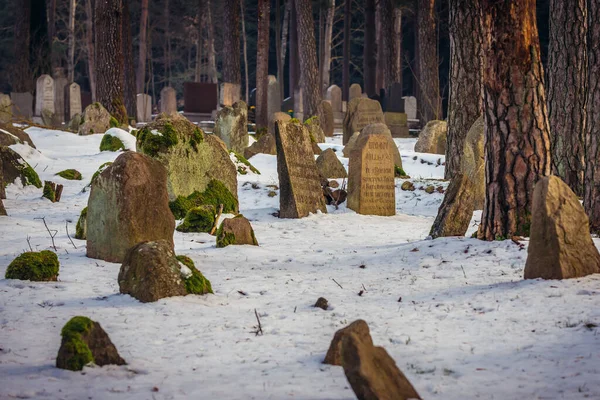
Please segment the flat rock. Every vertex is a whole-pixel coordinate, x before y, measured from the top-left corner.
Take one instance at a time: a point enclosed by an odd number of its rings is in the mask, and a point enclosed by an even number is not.
[[[218,231],[216,240],[217,244],[217,247],[225,247],[229,245],[251,245],[258,246],[258,243],[251,225],[247,219],[241,215],[239,215],[234,218],[228,218],[224,220]]]
[[[259,140],[255,142],[250,146],[244,150],[244,158],[248,159],[257,154],[264,154],[275,155],[277,154],[275,136],[268,134],[264,134]]]
[[[342,366],[342,341],[344,337],[353,333],[360,337],[365,342],[372,344],[372,340],[370,335],[370,331],[367,323],[363,320],[358,319],[347,326],[337,331],[336,332],[323,362],[325,364]]]
[[[316,161],[317,168],[319,172],[320,177],[326,179],[347,178],[347,172],[334,151],[330,147],[322,152],[319,156]]]
[[[414,149],[415,152],[435,154],[445,155],[447,138],[447,122],[435,120],[427,123],[427,124],[423,129],[420,134]]]

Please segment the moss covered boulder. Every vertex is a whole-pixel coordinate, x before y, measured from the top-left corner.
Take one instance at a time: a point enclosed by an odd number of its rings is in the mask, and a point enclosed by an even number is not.
[[[142,302],[153,302],[163,298],[174,296],[184,296],[188,294],[198,294],[213,293],[210,284],[187,258],[183,259],[176,257],[171,244],[164,240],[140,243],[129,249],[121,267],[118,278],[120,293],[128,294]]]
[[[166,170],[161,163],[143,154],[132,152],[124,152],[112,164],[93,180],[88,204],[87,219],[87,256],[111,262],[122,262],[128,249],[140,242],[163,239],[173,246],[173,236],[175,221],[169,207]]]
[[[325,179],[345,178],[348,176],[346,170],[338,158],[336,154],[333,149],[329,148],[324,151],[319,156],[316,161],[317,168],[320,176]]]
[[[111,128],[111,115],[98,101],[87,106],[81,117],[78,131],[79,135],[86,135],[104,133]]]
[[[40,252],[26,252],[21,254],[10,263],[6,271],[5,279],[15,279],[35,281],[56,281],[59,273],[59,262],[56,254],[48,250],[44,250]]]
[[[205,192],[200,192],[196,191],[188,196],[178,196],[175,200],[170,202],[169,206],[175,218],[180,219],[185,217],[188,211],[195,207],[205,205],[209,205],[218,210],[223,204],[223,212],[237,214],[239,209],[237,200],[224,184],[217,180],[213,180],[207,186]]]
[[[81,213],[76,225],[76,229],[75,238],[81,240],[86,240],[87,238],[87,207],[85,207],[81,212]]]
[[[240,100],[233,104],[233,106],[225,106],[218,112],[213,133],[223,141],[229,150],[236,152],[243,152],[248,145],[249,139],[247,126],[248,120],[248,109],[246,103]]]
[[[246,175],[250,173],[254,173],[255,174],[260,175],[260,171],[253,166],[245,157],[240,154],[235,152],[231,152],[230,155],[232,160],[236,166],[238,174],[242,175]]]
[[[305,121],[304,124],[307,128],[312,141],[318,143],[325,143],[325,134],[321,126],[320,118],[317,116],[313,116]]]
[[[84,316],[77,316],[70,319],[61,330],[62,341],[56,360],[56,367],[74,371],[81,371],[85,365],[94,364],[99,366],[110,365],[125,365],[126,363],[119,355],[114,345],[107,334],[98,323]]]
[[[28,134],[24,131],[14,126],[10,123],[6,123],[4,124],[0,123],[0,146],[8,146],[16,144],[26,144],[33,148],[36,148],[32,140]]]
[[[427,124],[420,133],[414,149],[415,152],[437,154],[445,155],[446,150],[447,134],[448,126],[446,121],[433,120],[427,123]]]
[[[224,220],[217,231],[216,244],[218,248],[225,247],[229,245],[251,245],[258,246],[258,243],[254,234],[254,232],[250,223],[246,218],[241,215],[239,215],[234,218],[228,218]]]
[[[237,199],[237,169],[231,160],[226,146],[216,135],[208,135],[184,117],[177,114],[171,115],[161,114],[154,121],[140,130],[137,135],[137,151],[150,156],[161,162],[167,170],[169,198],[174,201],[178,196],[187,196],[195,191],[203,192],[211,180],[215,179],[223,183]]]
[[[17,153],[9,147],[0,146],[0,158],[2,158],[3,178],[4,184],[5,186],[11,183],[14,183],[16,179],[24,186],[32,185],[38,188],[42,188],[42,183],[38,175],[32,167]]]
[[[123,143],[118,137],[108,134],[104,134],[100,144],[100,151],[113,151],[113,152],[126,149]]]
[[[82,174],[78,171],[74,169],[68,169],[58,172],[56,175],[68,180],[82,180]]]
[[[215,215],[216,211],[214,206],[210,205],[201,205],[203,206],[193,207],[187,212],[183,221],[176,229],[177,231],[184,232],[210,232],[215,222]]]

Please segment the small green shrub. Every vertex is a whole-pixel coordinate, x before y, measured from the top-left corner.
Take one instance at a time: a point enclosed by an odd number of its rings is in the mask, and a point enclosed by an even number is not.
[[[68,169],[58,172],[56,175],[68,180],[82,180],[82,174],[78,171],[74,169]]]
[[[61,330],[62,342],[62,347],[66,350],[65,353],[70,355],[65,364],[66,369],[74,371],[78,371],[82,370],[84,366],[94,361],[93,355],[90,349],[83,339],[82,335],[88,334],[93,326],[93,321],[86,317],[81,316],[77,316],[70,319]]]
[[[118,137],[107,134],[105,134],[102,139],[101,143],[100,144],[100,151],[114,151],[125,150],[125,147],[123,143]]]
[[[185,284],[188,294],[196,294],[201,295],[209,293],[213,293],[210,281],[206,278],[203,275],[195,266],[193,260],[186,256],[176,256],[177,260],[186,266],[192,271],[192,275],[185,280]]]
[[[48,250],[44,250],[40,252],[26,252],[21,254],[10,263],[6,271],[5,279],[15,279],[37,281],[56,281],[59,271],[59,262],[56,254]]]
[[[215,222],[215,208],[210,205],[203,205],[190,209],[187,213],[183,221],[176,229],[178,232],[210,232]]]

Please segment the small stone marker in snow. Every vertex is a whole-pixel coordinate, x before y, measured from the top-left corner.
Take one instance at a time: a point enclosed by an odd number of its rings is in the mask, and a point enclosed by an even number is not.
[[[355,145],[350,154],[348,189],[348,207],[360,214],[388,216],[395,215],[395,193],[393,149],[386,135],[364,132],[359,135]]]
[[[343,144],[345,145],[353,134],[360,131],[368,125],[376,123],[385,123],[384,115],[380,104],[378,101],[360,97],[353,100],[348,103],[348,110],[344,119],[343,128]]]
[[[406,96],[408,97],[404,97],[403,96],[405,113],[407,114],[407,118],[413,120],[417,119],[417,102],[416,97],[410,96]]]
[[[85,108],[82,119],[83,123],[79,127],[78,134],[83,135],[98,134],[105,133],[110,127],[111,114],[98,102],[91,104]]]
[[[333,113],[333,117],[335,121],[339,121],[343,120],[342,101],[342,95],[341,88],[336,85],[331,85],[327,90],[326,99],[330,101]]]
[[[12,111],[14,116],[26,119],[31,119],[33,114],[32,110],[33,104],[33,97],[31,93],[27,92],[11,92],[11,98],[13,106]]]
[[[219,97],[219,103],[221,107],[228,106],[233,106],[233,104],[241,100],[241,85],[239,84],[231,83],[227,82],[223,82],[220,86]]]
[[[280,218],[301,218],[306,216],[310,213],[315,213],[319,210],[325,213],[327,212],[320,184],[320,180],[315,161],[308,131],[302,123],[288,123],[277,121],[275,126],[277,153],[277,166],[279,178],[280,196]]]
[[[592,240],[589,230],[589,220],[577,197],[572,191],[559,177],[549,176],[541,179],[536,183],[533,194],[530,236],[527,259],[523,278],[528,279],[542,278],[547,279],[564,279],[581,277],[591,274],[600,273],[600,255]]]
[[[447,142],[447,134],[448,126],[446,121],[433,120],[427,123],[426,125],[420,133],[414,149],[415,152],[435,154],[445,155]]]
[[[361,98],[362,96],[362,89],[360,85],[356,83],[355,83],[351,85],[349,89],[349,101],[351,101],[356,98]]]
[[[70,120],[76,115],[82,113],[82,106],[80,86],[74,82],[65,87],[65,118]]]
[[[150,122],[152,119],[152,97],[146,94],[137,94],[136,102],[137,106],[136,111],[137,109],[137,122]]]
[[[174,88],[166,86],[162,89],[160,93],[160,109],[161,113],[171,114],[177,112],[177,105],[176,92]]]
[[[39,77],[36,82],[36,99],[35,116],[42,117],[42,111],[47,110],[53,113],[55,112],[55,87],[53,78],[48,75],[44,74]]]

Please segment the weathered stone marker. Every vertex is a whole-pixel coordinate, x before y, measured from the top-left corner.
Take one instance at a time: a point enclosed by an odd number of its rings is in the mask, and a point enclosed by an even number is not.
[[[68,85],[68,81],[66,77],[65,78],[62,72],[62,69],[58,69],[58,70],[55,74],[56,77],[54,81],[55,88],[54,92],[55,96],[54,99],[54,103],[56,122],[61,123],[65,122],[66,115],[65,114],[65,89]]]
[[[12,120],[12,104],[10,96],[5,94],[0,93],[0,123],[6,123]]]
[[[384,135],[364,132],[359,135],[356,143],[350,154],[348,189],[348,207],[360,214],[388,216],[395,215],[395,192],[393,150],[389,141]]]
[[[348,103],[348,108],[343,125],[343,144],[345,145],[353,134],[362,130],[365,126],[376,123],[385,123],[384,115],[380,104],[378,101],[360,97],[353,100]]]
[[[152,97],[146,94],[137,94],[136,100],[137,120],[139,122],[150,122],[152,118]]]
[[[362,89],[360,85],[356,83],[355,83],[351,85],[349,89],[349,101],[351,101],[356,98],[361,98],[362,96]]]
[[[247,127],[248,122],[247,113],[248,109],[246,103],[240,100],[232,106],[225,106],[218,112],[214,127],[213,134],[220,138],[225,144],[227,148],[241,154],[248,145],[249,139]]]
[[[280,85],[275,76],[269,74],[268,79],[268,92],[267,94],[268,98],[267,102],[267,106],[268,117],[270,118],[273,114],[277,112],[281,112],[281,104],[280,89]]]
[[[177,112],[177,107],[176,92],[174,88],[166,86],[162,89],[160,93],[160,97],[161,105],[160,109],[161,113],[171,114]]]
[[[297,123],[288,123],[277,121],[275,126],[277,153],[277,165],[280,187],[280,218],[301,218],[306,216],[310,213],[315,213],[319,210],[325,213],[327,212],[318,173],[308,132],[304,125]]]
[[[64,88],[65,96],[65,119],[71,120],[75,115],[82,113],[82,106],[80,86],[74,82]]]
[[[342,95],[341,88],[336,85],[331,85],[327,90],[326,99],[330,101],[333,113],[334,120],[341,121],[344,117],[342,109]]]
[[[239,84],[231,83],[227,82],[223,82],[220,86],[219,95],[219,103],[221,107],[227,106],[231,106],[238,101],[241,100],[241,85]]]
[[[54,104],[55,96],[54,92],[55,90],[54,82],[53,78],[48,75],[44,74],[39,77],[36,82],[35,116],[40,117],[42,116],[42,111],[47,110],[53,113],[55,112],[55,102]]]

